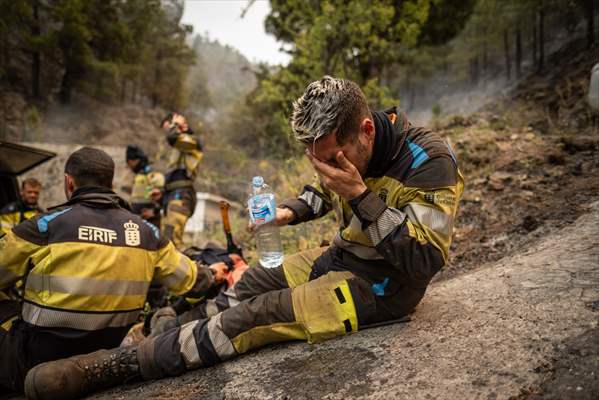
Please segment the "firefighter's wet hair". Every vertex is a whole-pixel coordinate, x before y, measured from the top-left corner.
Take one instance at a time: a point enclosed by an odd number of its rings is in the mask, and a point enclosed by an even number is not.
[[[298,141],[305,144],[312,144],[317,140],[335,131],[338,145],[346,143],[351,138],[357,135],[363,118],[370,115],[366,99],[362,91],[357,84],[351,81],[328,76],[324,76],[321,80],[310,83],[306,88],[302,96],[293,103],[293,113],[291,119],[291,125],[295,136]]]
[[[70,155],[65,165],[65,173],[71,176],[74,180],[77,187],[88,186],[99,186],[111,188],[114,175],[115,165],[113,159],[104,151],[96,148],[88,147],[83,147]]]

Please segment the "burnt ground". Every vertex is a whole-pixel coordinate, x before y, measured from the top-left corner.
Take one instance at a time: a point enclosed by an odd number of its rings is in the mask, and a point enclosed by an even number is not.
[[[552,70],[545,75],[530,77],[502,99],[486,107],[482,111],[467,117],[453,116],[437,123],[437,128],[453,143],[467,184],[458,217],[449,265],[440,273],[437,279],[444,279],[468,271],[485,262],[498,260],[532,245],[544,236],[547,230],[559,229],[570,224],[589,209],[587,205],[599,198],[599,116],[590,111],[585,98],[592,66],[599,61],[599,47],[591,52],[580,51],[574,46],[554,55]]]

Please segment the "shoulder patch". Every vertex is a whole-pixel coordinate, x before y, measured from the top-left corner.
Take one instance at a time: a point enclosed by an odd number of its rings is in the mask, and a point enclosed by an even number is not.
[[[48,231],[48,223],[57,217],[71,210],[71,206],[69,208],[59,211],[40,217],[37,221],[37,225],[39,232],[44,233]]]
[[[458,179],[457,167],[450,156],[446,154],[437,156],[430,158],[427,157],[428,162],[422,164],[420,168],[412,170],[405,182],[405,186],[416,187],[426,189],[445,187],[455,185]],[[431,203],[437,203],[437,199],[429,198],[427,201]]]
[[[158,228],[153,224],[145,220],[142,221],[152,230],[152,232],[156,239],[159,239],[160,237],[160,232]]]
[[[411,141],[408,141],[408,145],[411,152],[412,158],[413,160],[410,168],[415,169],[422,165],[425,161],[429,159],[429,156],[423,148]]]

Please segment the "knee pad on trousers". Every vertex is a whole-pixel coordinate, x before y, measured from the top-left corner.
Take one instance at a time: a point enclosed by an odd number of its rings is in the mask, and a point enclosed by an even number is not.
[[[357,331],[359,323],[369,319],[369,314],[374,314],[374,297],[371,292],[359,290],[360,296],[356,289],[364,286],[361,279],[349,272],[331,272],[321,277],[295,288],[292,294],[293,306],[296,319],[304,327],[308,342],[313,343],[318,342]]]

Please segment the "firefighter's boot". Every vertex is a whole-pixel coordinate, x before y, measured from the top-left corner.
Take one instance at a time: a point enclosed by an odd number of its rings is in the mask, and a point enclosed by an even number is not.
[[[48,362],[38,365],[29,371],[25,380],[24,390],[28,399],[44,400],[63,399],[75,399],[94,391],[117,385],[140,376],[140,368],[137,356],[137,346],[118,348],[110,350],[101,350],[93,353],[71,357],[66,359]]]
[[[179,326],[177,319],[177,315],[175,311],[172,307],[162,307],[155,312],[152,316],[150,322],[150,332],[148,336],[153,337],[158,335],[171,329],[175,328]]]

